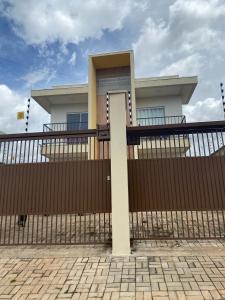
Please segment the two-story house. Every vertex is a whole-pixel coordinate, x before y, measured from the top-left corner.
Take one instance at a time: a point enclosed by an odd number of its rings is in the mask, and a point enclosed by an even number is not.
[[[138,125],[142,126],[185,123],[185,117],[182,111],[182,105],[188,104],[197,84],[197,76],[187,77],[172,76],[148,78],[135,78],[134,71],[134,58],[133,51],[123,51],[125,52],[107,53],[89,56],[88,73],[88,83],[76,85],[71,85],[55,86],[48,89],[36,90],[32,90],[31,96],[51,115],[51,122],[43,126],[44,131],[59,131],[72,130],[91,129],[95,128],[99,125],[105,125],[107,122],[107,92],[117,90],[124,90],[128,92],[130,101],[127,106],[128,108],[130,103],[130,112],[128,111],[127,126],[133,126]],[[184,151],[190,146],[184,138],[183,145],[179,145],[180,150],[183,146]],[[156,141],[154,146],[156,149],[161,147]],[[142,156],[145,156],[143,150],[142,144]],[[148,149],[148,145],[146,145],[144,150]],[[154,152],[151,152],[153,157],[155,156]],[[128,113],[131,113],[131,119]]]

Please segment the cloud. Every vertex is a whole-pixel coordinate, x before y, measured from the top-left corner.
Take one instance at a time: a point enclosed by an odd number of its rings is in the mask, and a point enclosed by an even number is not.
[[[70,59],[69,58],[69,62],[71,65],[75,65],[76,63],[77,57],[76,52],[73,52]]]
[[[144,10],[145,6],[146,0],[124,0],[121,4],[120,0],[109,1],[107,0],[69,0],[65,1],[57,0],[54,1],[50,0],[28,0],[3,0],[0,9],[1,14],[13,22],[14,29],[17,35],[24,39],[27,44],[37,45],[59,41],[64,45],[68,43],[73,43],[77,44],[88,38],[100,39],[105,30],[113,31],[122,29],[124,23],[128,16],[132,16],[137,10]]]
[[[202,60],[201,56],[198,54],[193,54],[189,56],[188,56],[183,59],[183,58],[172,63],[160,71],[159,76],[175,74],[181,75],[192,74],[198,74],[199,70],[200,70],[203,63]]]
[[[224,119],[223,112],[222,100],[220,100],[213,98],[207,98],[205,99],[197,102],[193,104],[189,104],[185,106],[184,105],[183,111],[186,116],[187,120],[187,122],[196,122],[209,121],[222,120]]]
[[[1,97],[0,106],[0,112],[1,110],[0,119],[0,131],[7,133],[24,132],[25,126],[25,120],[16,120],[17,112],[22,111],[26,111],[27,98],[17,92],[12,90],[6,85],[0,83],[0,99]],[[29,131],[42,131],[42,124],[49,121],[49,117],[47,113],[35,102],[31,100],[30,114],[29,125]]]
[[[50,70],[49,68],[45,67],[45,68],[32,71],[21,77],[24,81],[26,81],[28,87],[32,86],[37,83],[42,81],[46,81],[47,84],[55,75],[55,71]]]
[[[219,60],[220,54],[223,50],[225,41],[224,31],[225,23],[225,4],[223,0],[192,0],[186,1],[180,0],[176,0],[168,7],[168,16],[162,19],[149,16],[146,20],[139,37],[133,44],[136,56],[137,73],[141,76],[155,75],[171,72],[182,73],[185,75],[193,75],[193,71],[199,73],[204,69],[203,61],[208,63],[211,57],[215,62]],[[188,66],[188,62],[195,64],[194,68]]]

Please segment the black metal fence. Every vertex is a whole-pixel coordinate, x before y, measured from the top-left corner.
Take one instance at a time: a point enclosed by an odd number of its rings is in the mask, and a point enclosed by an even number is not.
[[[0,136],[0,245],[31,244],[80,244],[103,243],[111,242],[111,190],[110,182],[106,180],[110,174],[110,163],[108,156],[109,142],[103,140],[99,141],[96,129],[76,132],[60,132],[7,135]],[[82,143],[85,138],[86,142]]]
[[[103,243],[111,242],[111,194],[110,171],[110,144],[109,127],[97,130],[73,131],[4,135],[0,136],[0,245],[31,244],[80,244]],[[169,125],[127,127],[128,153],[129,197],[131,239],[183,239],[224,238],[225,234],[225,121],[217,122]]]
[[[130,219],[132,239],[189,239],[212,238],[225,238],[225,230],[224,214],[225,206],[225,121],[217,122],[187,124],[128,128],[128,141],[136,141],[136,145],[128,145],[129,155],[128,165],[129,177]]]
[[[43,132],[61,131],[72,131],[83,130],[88,128],[88,122],[71,122],[67,123],[64,122],[60,123],[52,123],[44,124],[43,127]]]
[[[149,117],[137,118],[137,125],[140,126],[152,126],[159,125],[176,124],[182,124],[186,123],[186,117],[183,115],[179,115],[177,116],[173,116],[155,117]]]

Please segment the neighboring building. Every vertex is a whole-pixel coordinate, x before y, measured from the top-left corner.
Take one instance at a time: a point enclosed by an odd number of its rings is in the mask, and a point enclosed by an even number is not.
[[[0,145],[0,165],[3,165],[3,157],[4,159],[3,151],[2,147]],[[5,133],[1,131],[0,130],[0,135],[4,135]]]
[[[185,117],[182,112],[182,106],[189,102],[197,84],[197,77],[186,77],[172,76],[149,78],[135,78],[134,73],[134,62],[133,51],[120,52],[94,55],[89,56],[88,84],[56,86],[49,89],[37,90],[32,90],[31,96],[51,115],[51,124],[44,124],[43,131],[80,130],[78,129],[96,128],[97,125],[102,125],[106,124],[106,95],[108,91],[119,90],[124,90],[129,91],[131,95],[132,113],[132,125],[148,125],[175,124],[185,122]],[[128,113],[128,127],[130,122]],[[189,148],[188,144],[183,148]]]

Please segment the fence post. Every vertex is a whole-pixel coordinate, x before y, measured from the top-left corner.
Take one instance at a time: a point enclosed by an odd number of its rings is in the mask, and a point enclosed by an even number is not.
[[[130,255],[130,242],[129,219],[128,177],[127,164],[127,149],[126,126],[126,91],[114,91],[109,93],[110,97],[110,121],[111,153],[111,183],[112,205],[112,251],[113,255]]]

